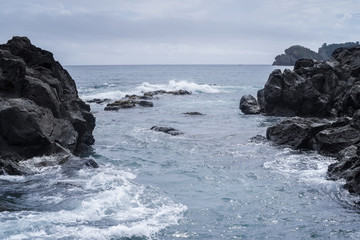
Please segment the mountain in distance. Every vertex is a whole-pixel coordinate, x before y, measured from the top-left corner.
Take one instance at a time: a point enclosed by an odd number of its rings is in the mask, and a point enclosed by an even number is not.
[[[287,66],[293,66],[297,60],[302,59],[312,59],[318,61],[325,61],[332,57],[331,56],[331,55],[336,49],[341,48],[347,48],[359,45],[359,44],[358,40],[357,42],[350,42],[335,44],[330,44],[328,46],[325,42],[318,50],[318,52],[312,51],[311,49],[298,45],[296,45],[292,46],[285,50],[285,54],[281,54],[275,57],[275,60],[272,65]]]

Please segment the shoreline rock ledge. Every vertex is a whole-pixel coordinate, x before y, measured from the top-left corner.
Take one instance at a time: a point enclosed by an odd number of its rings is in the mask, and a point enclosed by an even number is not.
[[[341,48],[334,51],[331,59],[325,62],[319,62],[309,59],[301,59],[296,62],[293,71],[289,70],[274,70],[270,75],[263,89],[259,90],[257,96],[257,102],[252,98],[247,97],[253,105],[258,103],[261,113],[266,115],[290,117],[268,128],[266,134],[267,139],[279,145],[287,145],[296,149],[315,150],[322,154],[335,157],[338,161],[328,166],[327,178],[334,180],[345,179],[346,183],[344,187],[352,193],[360,194],[360,46],[349,48]]]
[[[41,49],[31,44],[30,40],[25,37],[14,37],[5,44],[0,45],[0,174],[19,174],[24,173],[18,167],[20,162],[29,158],[62,153],[68,156],[73,154],[79,156],[87,152],[95,140],[92,134],[95,124],[95,118],[90,112],[90,106],[86,104],[79,98],[75,83],[67,71],[53,57],[52,53]]]

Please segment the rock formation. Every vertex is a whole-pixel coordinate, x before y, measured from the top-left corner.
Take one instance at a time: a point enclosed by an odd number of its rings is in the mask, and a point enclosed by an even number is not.
[[[325,62],[319,62],[309,59],[303,59],[296,62],[293,71],[287,70],[283,72],[276,70],[271,73],[265,87],[258,92],[258,100],[262,113],[267,115],[292,117],[278,123],[268,128],[266,133],[267,139],[277,144],[290,146],[297,149],[317,150],[319,153],[336,157],[339,161],[329,166],[328,177],[335,180],[342,178],[346,180],[345,186],[350,192],[360,194],[360,65],[360,45],[349,49],[342,48],[334,51],[331,59]]]
[[[317,61],[326,61],[330,59],[332,54],[336,49],[341,48],[347,48],[357,46],[359,45],[359,42],[348,42],[346,43],[333,44],[327,45],[325,42],[319,49],[317,53],[309,49],[299,45],[295,45],[285,50],[285,54],[282,54],[275,57],[275,62],[274,60],[273,65],[288,66],[293,66],[297,60],[304,59],[311,59]]]
[[[66,152],[79,155],[89,150],[89,146],[95,142],[92,133],[95,126],[95,118],[90,112],[90,107],[79,98],[75,83],[68,73],[53,57],[52,53],[41,49],[31,44],[30,40],[25,37],[15,37],[4,44],[0,46],[0,169],[8,173],[18,173],[14,167],[18,161],[37,156],[48,155],[61,152]]]
[[[322,61],[323,59],[321,55],[309,49],[299,45],[294,45],[285,50],[285,54],[282,54],[275,57],[275,62],[274,60],[273,65],[292,66],[294,65],[297,60],[304,59],[311,59],[319,61]]]

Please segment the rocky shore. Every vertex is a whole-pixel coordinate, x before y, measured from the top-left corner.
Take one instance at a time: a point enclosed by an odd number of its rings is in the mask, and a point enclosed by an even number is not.
[[[58,160],[59,164],[72,161],[87,165],[90,163],[73,156],[73,154],[79,156],[87,152],[94,141],[92,133],[95,126],[95,118],[90,112],[90,107],[79,98],[75,83],[68,73],[53,57],[52,53],[41,49],[31,44],[30,40],[25,37],[14,37],[5,44],[0,45],[0,174],[26,174],[20,166],[21,161],[31,158],[56,154],[64,157]],[[89,164],[93,166],[97,166],[94,162]]]
[[[277,144],[290,146],[296,149],[315,150],[322,154],[336,157],[337,162],[328,167],[328,178],[334,180],[344,178],[346,182],[345,187],[352,193],[360,194],[360,46],[351,48],[342,48],[334,51],[331,59],[325,62],[319,62],[309,59],[301,59],[296,62],[293,71],[289,70],[276,70],[271,73],[264,89],[258,90],[257,100],[251,96],[243,96],[240,102],[240,109],[246,114],[260,113],[271,116],[279,116],[290,117],[268,128],[266,134],[266,138]]]

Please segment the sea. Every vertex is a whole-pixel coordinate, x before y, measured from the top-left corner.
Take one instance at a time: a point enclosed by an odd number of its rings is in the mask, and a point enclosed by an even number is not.
[[[181,90],[191,91],[192,95],[158,95],[152,100],[154,107],[138,107],[116,111],[104,111],[105,104],[89,103],[96,120],[94,135],[96,141],[89,156],[99,164],[99,168],[87,168],[64,172],[61,166],[41,163],[55,161],[56,156],[47,156],[30,159],[22,163],[33,170],[34,174],[23,176],[0,176],[0,239],[98,239],[125,240],[240,239],[360,239],[360,218],[359,197],[350,194],[343,187],[344,181],[331,181],[326,178],[327,167],[336,159],[319,155],[315,152],[294,150],[284,146],[278,146],[254,136],[265,136],[268,127],[284,118],[259,115],[244,115],[239,109],[240,97],[246,94],[256,95],[257,91],[263,87],[272,71],[278,67],[267,65],[122,65],[118,66],[65,66],[77,84],[79,96],[85,101],[96,98],[118,100],[132,94],[141,95],[146,92],[160,90],[170,91]],[[175,136],[150,130],[154,126],[163,126],[175,128],[184,134]],[[198,112],[204,115],[188,115],[187,112]]]

